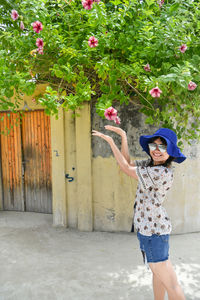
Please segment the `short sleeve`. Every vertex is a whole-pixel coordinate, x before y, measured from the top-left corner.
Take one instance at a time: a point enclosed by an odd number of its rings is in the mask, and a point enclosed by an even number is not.
[[[145,159],[147,160],[135,160],[135,165],[138,167],[147,167],[149,164],[150,163],[150,159]]]
[[[172,184],[173,180],[173,172],[169,168],[161,166],[148,167],[142,166],[138,166],[136,169],[136,173],[137,173],[140,184],[143,188],[143,189],[147,189],[151,187],[155,189],[158,193],[165,194],[166,194],[167,190],[169,190]]]

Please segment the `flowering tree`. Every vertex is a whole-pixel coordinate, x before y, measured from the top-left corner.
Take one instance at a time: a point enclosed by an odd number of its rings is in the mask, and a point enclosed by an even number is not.
[[[0,103],[1,109],[14,110],[18,107],[23,92],[31,96],[37,83],[48,83],[46,93],[35,100],[42,104],[48,114],[57,114],[59,106],[74,111],[86,101],[91,101],[95,102],[97,113],[103,117],[108,117],[107,108],[114,109],[115,103],[126,104],[131,103],[147,116],[146,123],[175,128],[179,139],[184,138],[189,141],[200,136],[199,122],[200,114],[200,79],[199,75],[200,63],[200,5],[199,1],[185,0],[139,0],[100,0],[31,0],[16,1],[4,0],[1,5],[0,24]],[[15,95],[15,104],[9,99]],[[119,116],[116,123],[120,122]]]

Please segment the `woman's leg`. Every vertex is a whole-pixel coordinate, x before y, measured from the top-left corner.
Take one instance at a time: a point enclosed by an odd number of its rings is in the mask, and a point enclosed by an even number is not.
[[[154,300],[164,300],[165,294],[166,289],[165,288],[163,284],[159,278],[153,273],[153,286],[154,296]]]
[[[177,278],[175,272],[171,263],[170,260],[166,260],[166,261],[155,263],[149,263],[149,265],[154,275],[155,274],[156,275],[165,287],[167,291],[169,300],[185,300],[185,298],[182,290],[177,280]]]

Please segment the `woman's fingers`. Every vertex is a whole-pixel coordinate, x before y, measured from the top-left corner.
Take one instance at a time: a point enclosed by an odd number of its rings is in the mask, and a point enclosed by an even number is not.
[[[92,130],[92,134],[96,133],[101,134],[101,132],[94,130]]]
[[[119,127],[111,126],[112,125],[107,125],[106,124],[105,129],[110,130],[120,135],[125,131]]]
[[[116,128],[117,130],[117,127],[109,125],[105,125],[105,127],[107,130],[111,130],[115,131]]]
[[[101,133],[95,130],[92,130],[92,133]]]
[[[102,133],[95,130],[92,130],[92,135],[102,137],[104,136]]]
[[[107,141],[108,143],[112,138],[111,137],[102,133],[95,130],[92,130],[92,134],[93,136],[97,136]]]
[[[100,133],[98,132],[93,132],[92,135],[95,136],[100,136]]]

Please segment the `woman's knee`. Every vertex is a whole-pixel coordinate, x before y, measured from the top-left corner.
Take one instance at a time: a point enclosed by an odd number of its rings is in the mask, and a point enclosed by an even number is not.
[[[177,289],[175,288],[179,285],[177,279],[175,272],[169,260],[166,260],[166,261],[155,263],[150,263],[149,265],[152,271],[159,279],[165,286],[171,289]]]
[[[172,266],[170,261],[166,261],[166,262],[153,263],[149,264],[150,267],[154,275],[160,280],[167,291],[168,295],[170,300],[184,300],[185,298],[182,290],[179,284],[174,270]]]

